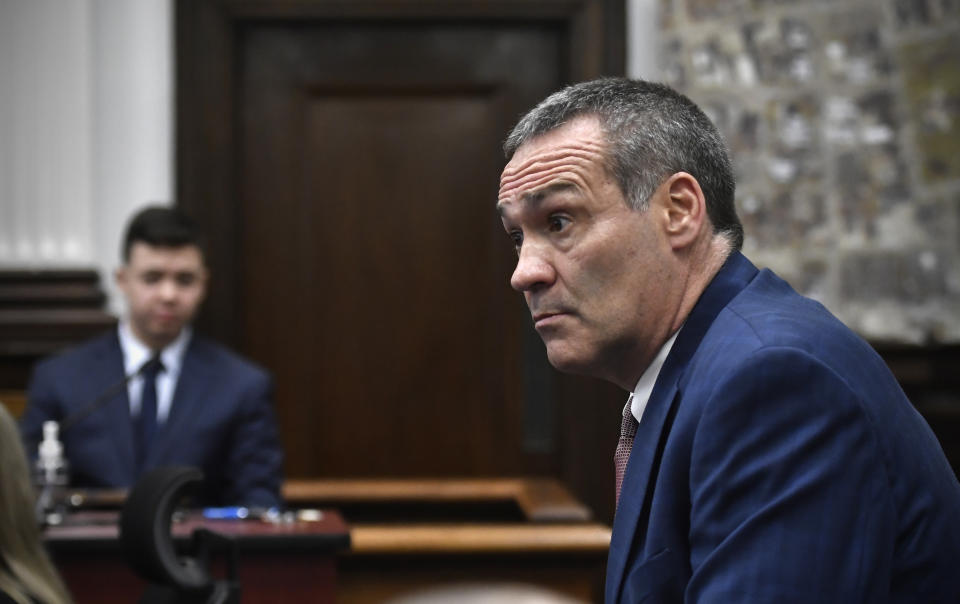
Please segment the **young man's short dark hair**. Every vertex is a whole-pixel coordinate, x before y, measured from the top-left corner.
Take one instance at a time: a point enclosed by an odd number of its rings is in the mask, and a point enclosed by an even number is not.
[[[194,222],[187,214],[177,207],[155,206],[149,206],[139,211],[131,218],[123,241],[122,258],[124,262],[128,261],[133,244],[139,242],[158,247],[180,247],[188,245],[197,246],[203,253],[203,245],[198,231]]]

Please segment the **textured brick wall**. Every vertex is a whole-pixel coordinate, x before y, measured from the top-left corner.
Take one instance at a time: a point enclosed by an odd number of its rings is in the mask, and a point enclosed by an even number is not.
[[[875,341],[960,342],[960,0],[658,0],[662,34],[658,58],[664,79],[702,105],[726,135],[737,168],[739,209],[747,231],[745,253],[761,265],[772,267],[801,291],[821,301],[863,335]]]

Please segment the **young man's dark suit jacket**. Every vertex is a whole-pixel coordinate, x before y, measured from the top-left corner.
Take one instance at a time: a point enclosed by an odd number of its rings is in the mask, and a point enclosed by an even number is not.
[[[168,417],[158,429],[143,469],[164,465],[189,465],[201,468],[205,477],[201,500],[208,504],[280,505],[282,455],[272,404],[272,381],[267,373],[221,346],[194,334],[185,353]],[[99,396],[124,377],[124,365],[118,336],[115,330],[63,354],[40,362],[35,368],[28,391],[28,406],[20,425],[26,443],[33,448],[41,438],[43,421],[50,419],[61,421]],[[124,386],[107,404],[60,435],[70,467],[71,485],[92,487],[129,487],[135,483],[137,472],[127,390]]]
[[[759,271],[744,257],[736,252],[712,281],[684,325],[662,369],[637,432],[615,519],[607,569],[606,602],[628,602],[852,604],[960,602],[960,487],[936,439],[872,349],[815,302],[799,296],[770,271]]]

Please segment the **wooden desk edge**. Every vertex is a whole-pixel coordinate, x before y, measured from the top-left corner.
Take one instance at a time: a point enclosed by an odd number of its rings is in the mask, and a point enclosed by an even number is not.
[[[314,522],[299,521],[290,524],[262,522],[254,520],[206,520],[197,512],[185,520],[171,527],[171,539],[178,543],[190,543],[195,529],[204,528],[234,540],[242,552],[288,551],[335,552],[350,550],[351,544],[351,531],[337,510],[324,510],[321,519]],[[112,551],[120,549],[119,512],[81,512],[67,524],[47,527],[43,533],[45,543],[54,550],[59,552],[80,551]]]
[[[351,502],[379,502],[400,501],[411,502],[514,501],[530,522],[558,522],[562,521],[585,522],[592,518],[591,510],[574,498],[558,480],[547,478],[494,478],[490,479],[357,479],[287,480],[283,486],[283,496],[289,505],[308,504],[319,501],[333,505]]]
[[[589,508],[574,498],[559,481],[549,478],[436,479],[297,479],[285,481],[282,488],[283,498],[291,508],[319,505],[335,507],[351,503],[428,502],[454,503],[459,502],[514,502],[528,521],[538,523],[561,522],[587,522],[593,519]],[[121,507],[126,495],[126,490],[80,490],[74,491],[82,505],[98,507]]]
[[[605,525],[591,523],[587,524],[547,524],[525,525],[500,524],[399,526],[389,525],[354,525],[351,529],[351,555],[396,554],[451,554],[500,553],[504,554],[541,553],[606,555],[610,544],[611,529]]]

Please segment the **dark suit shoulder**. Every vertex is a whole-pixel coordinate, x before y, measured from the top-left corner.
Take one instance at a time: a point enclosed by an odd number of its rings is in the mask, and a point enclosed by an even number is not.
[[[753,347],[748,347],[743,351],[750,353],[761,348],[790,348],[801,351],[830,365],[840,360],[848,360],[851,355],[864,359],[880,360],[869,344],[844,324],[820,303],[798,293],[787,283],[770,270],[763,270],[720,314],[707,337],[736,338],[741,346],[748,340],[753,340]]]
[[[780,374],[785,379],[809,380],[809,372],[815,372],[820,379],[841,381],[862,400],[888,399],[896,406],[908,405],[887,366],[869,344],[835,317],[820,303],[799,294],[771,271],[764,270],[735,296],[718,315],[698,346],[682,379],[682,386],[716,384],[748,371],[765,375]],[[801,378],[801,366],[806,368],[807,377]]]
[[[111,355],[120,354],[119,341],[116,330],[111,330],[100,335],[52,355],[44,358],[37,362],[34,368],[34,373],[44,373],[51,372],[55,373],[81,371],[85,371],[89,362]]]
[[[195,356],[223,372],[235,375],[243,375],[258,379],[272,379],[269,371],[258,364],[227,347],[208,338],[194,334],[187,354]]]

